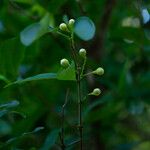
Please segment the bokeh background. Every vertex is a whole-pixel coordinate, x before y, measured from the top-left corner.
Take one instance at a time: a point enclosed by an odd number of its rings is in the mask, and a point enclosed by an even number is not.
[[[69,143],[78,139],[78,134],[76,130],[77,118],[76,83],[69,81],[47,80],[30,82],[20,85],[11,86],[7,88],[3,88],[8,82],[46,72],[58,72],[60,59],[65,58],[71,60],[70,53],[70,46],[67,40],[63,37],[53,32],[45,34],[28,46],[23,46],[20,40],[20,34],[27,26],[40,21],[48,12],[50,19],[49,24],[54,27],[58,27],[65,17],[77,19],[81,16],[86,16],[93,20],[96,27],[96,33],[93,39],[89,41],[84,41],[75,36],[76,45],[78,49],[83,47],[87,49],[88,62],[86,67],[87,71],[94,70],[100,66],[105,69],[105,73],[102,77],[90,76],[82,84],[83,94],[88,93],[95,87],[101,88],[102,94],[98,97],[89,97],[84,104],[83,116],[84,118],[84,150],[150,150],[150,108],[149,104],[150,100],[150,2],[147,0],[91,0],[0,0],[0,148],[3,150],[39,150],[60,149],[56,144],[60,142],[57,136],[57,131],[61,126],[61,111],[65,98],[67,89],[70,89],[68,101],[66,108],[65,119],[65,142]],[[73,150],[78,148],[75,144],[67,149]]]

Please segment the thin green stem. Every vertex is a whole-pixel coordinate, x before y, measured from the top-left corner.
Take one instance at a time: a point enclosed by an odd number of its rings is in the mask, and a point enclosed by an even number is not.
[[[67,104],[68,100],[69,90],[68,88],[66,95],[65,101],[62,107],[62,126],[60,135],[61,145],[61,149],[64,150],[66,149],[65,141],[64,132],[64,127],[65,113],[65,108]]]
[[[87,59],[85,56],[84,60],[81,72],[81,75],[80,75],[82,79],[84,71]]]
[[[69,38],[69,36],[64,34],[61,32],[57,30],[56,31],[57,33],[64,37],[68,40]]]
[[[80,140],[75,140],[77,141],[74,141],[68,144],[67,147],[69,147],[80,142]]]
[[[71,50],[73,59],[74,60],[76,69],[77,69],[78,62],[77,57],[75,45],[74,40],[74,36],[72,32],[70,39],[70,41],[72,52]]]
[[[83,150],[83,132],[82,117],[82,98],[81,83],[81,79],[80,74],[81,76],[81,70],[78,59],[75,46],[73,32],[71,35],[71,40],[70,38],[72,52],[75,63],[76,76],[77,86],[77,91],[78,99],[77,97],[78,101],[78,126],[80,141],[80,150]]]
[[[81,77],[83,77],[93,74],[93,72],[88,72],[90,73],[83,74],[83,76]]]
[[[81,83],[80,72],[80,68],[78,65],[77,72],[77,80],[78,94],[78,125],[80,140],[80,150],[84,149],[83,148],[83,132],[82,117],[82,102],[81,87]]]

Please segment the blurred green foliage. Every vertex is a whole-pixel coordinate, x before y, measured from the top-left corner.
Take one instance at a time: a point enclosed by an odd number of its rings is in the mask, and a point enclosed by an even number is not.
[[[149,150],[150,148],[150,86],[150,2],[147,0],[140,1],[136,0],[131,1],[121,0],[123,1],[115,0],[95,0],[91,1],[85,0],[22,0],[0,0],[0,148],[3,150],[39,150],[59,149],[55,144],[58,143],[58,133],[61,126],[61,110],[64,102],[67,89],[69,87],[71,91],[66,109],[65,139],[67,144],[77,140],[78,135],[75,129],[77,112],[76,93],[76,86],[74,82],[70,81],[47,80],[30,82],[19,85],[15,85],[5,88],[7,84],[17,80],[43,73],[57,73],[60,67],[59,62],[63,57],[71,60],[70,55],[70,46],[66,38],[51,31],[68,18],[73,18],[77,19],[82,16],[86,16],[94,21],[96,28],[96,33],[94,38],[89,41],[83,41],[85,37],[91,34],[91,32],[79,37],[76,36],[77,48],[86,48],[88,55],[88,62],[87,67],[94,70],[101,65],[105,70],[105,74],[102,78],[97,77],[93,83],[102,89],[102,95],[96,99],[90,98],[84,104],[84,145],[86,150]],[[89,93],[93,86],[90,81],[94,79],[88,78],[89,83],[83,82],[82,86],[84,93]],[[67,149],[77,149],[77,147],[71,146]],[[48,24],[51,27],[47,28]]]

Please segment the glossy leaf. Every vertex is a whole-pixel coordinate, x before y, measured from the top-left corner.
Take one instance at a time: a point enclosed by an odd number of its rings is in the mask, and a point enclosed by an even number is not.
[[[60,70],[57,74],[57,79],[60,80],[74,80],[72,81],[76,80],[75,73],[75,65],[73,61],[70,66],[67,68],[66,69],[62,68]]]
[[[35,128],[33,131],[29,132],[26,132],[19,136],[9,139],[6,143],[7,144],[5,145],[10,144],[15,141],[19,139],[24,137],[25,136],[36,133],[44,129],[44,127],[39,127]]]
[[[9,114],[9,116],[10,118],[12,114],[13,116],[13,120],[15,120],[15,119],[14,115],[18,117],[23,118],[23,119],[26,118],[26,117],[27,116],[22,113],[14,111],[6,110],[8,109],[2,109],[4,110],[0,110],[0,117],[2,117],[7,114]],[[18,118],[17,119],[18,121]]]
[[[49,14],[46,14],[45,16],[40,22],[36,23],[30,25],[21,32],[20,37],[22,43],[26,46],[27,46],[31,45],[34,41],[38,39],[43,35],[48,32],[49,32],[49,26],[50,18]]]
[[[21,79],[12,83],[9,84],[4,87],[7,87],[11,85],[18,84],[22,84],[26,82],[32,81],[43,80],[52,79],[56,79],[56,74],[54,73],[42,73],[44,74],[39,74],[34,76],[23,79]]]
[[[18,106],[20,104],[19,101],[15,100],[9,102],[8,103],[2,104],[1,103],[0,108],[10,108]]]
[[[0,80],[5,81],[3,82],[9,83],[9,81],[5,76],[1,75],[0,76]]]
[[[57,74],[55,73],[46,73],[40,74],[30,77],[23,79],[18,80],[9,84],[4,87],[6,87],[16,84],[21,84],[31,81],[44,80],[51,79],[66,80],[73,80],[77,79],[75,77],[75,67],[73,61],[72,63],[67,69],[61,68],[61,69]]]
[[[150,21],[150,15],[147,9],[145,8],[143,9],[142,10],[143,23],[145,24]]]
[[[51,132],[50,131],[50,135],[49,133],[45,141],[43,146],[42,146],[40,150],[48,150],[52,148],[52,145],[53,147],[57,139],[59,134],[59,130],[57,130],[59,129],[55,130]]]
[[[95,26],[93,22],[90,18],[86,17],[81,17],[77,19],[75,23],[75,27],[74,31],[77,36],[81,39],[86,41],[90,40],[94,37],[95,33]]]

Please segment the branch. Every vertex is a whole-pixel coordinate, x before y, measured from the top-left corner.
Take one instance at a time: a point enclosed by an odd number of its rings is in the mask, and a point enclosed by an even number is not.
[[[65,139],[64,136],[64,127],[65,113],[65,108],[67,104],[68,100],[69,90],[68,88],[66,95],[65,101],[62,107],[62,125],[61,132],[59,133],[61,144],[61,149],[64,150],[66,149],[66,146],[64,140]]]

